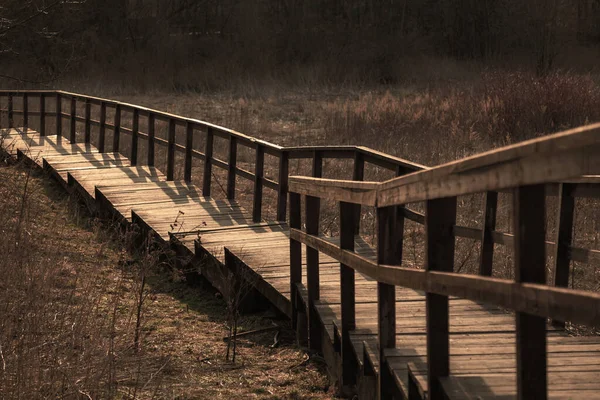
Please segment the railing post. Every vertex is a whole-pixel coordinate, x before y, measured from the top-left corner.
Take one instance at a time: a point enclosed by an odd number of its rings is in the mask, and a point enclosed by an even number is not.
[[[364,181],[364,169],[365,165],[364,156],[359,150],[355,150],[354,164],[353,173],[353,181]],[[360,231],[361,205],[360,204],[354,205],[355,209],[355,215],[356,213],[355,220],[356,221],[355,228],[355,234],[359,235]]]
[[[148,126],[147,157],[147,166],[154,166],[155,160],[155,116],[149,111],[148,118]]]
[[[342,369],[342,385],[347,386],[356,384],[357,370],[357,362],[350,337],[350,331],[356,329],[355,302],[355,270],[344,264],[340,264],[341,318],[341,347]],[[355,243],[355,234],[357,222],[356,217],[356,209],[355,204],[340,202],[340,248],[344,250],[354,251]]]
[[[176,127],[175,119],[169,119],[168,138],[167,161],[167,181],[174,181],[174,173],[175,151]]]
[[[203,196],[209,197],[211,194],[212,168],[214,140],[214,133],[212,127],[208,127],[207,129],[205,147],[205,155],[203,177]]]
[[[227,199],[231,200],[235,199],[235,194],[237,166],[237,138],[233,136],[229,136],[229,149],[228,164],[227,187]]]
[[[479,274],[483,276],[492,276],[493,264],[494,243],[492,235],[496,227],[498,192],[488,191],[485,195],[484,225],[482,231],[482,240],[479,270]]]
[[[56,135],[59,140],[62,136],[62,101],[61,94],[57,92],[56,97],[56,104],[55,108],[56,112]]]
[[[262,144],[257,144],[256,149],[255,174],[254,185],[253,210],[253,222],[260,222],[262,218],[262,201],[264,166],[264,148]]]
[[[45,103],[45,95],[44,93],[40,93],[40,125],[39,132],[41,136],[45,136],[45,122],[46,118]]]
[[[133,166],[137,165],[138,151],[138,144],[139,122],[139,110],[136,108],[134,108],[132,114],[132,127],[131,146],[131,150],[130,161]]]
[[[89,98],[85,98],[85,123],[84,142],[88,145],[91,141],[91,102]]]
[[[297,285],[302,282],[302,250],[301,243],[293,239],[290,239],[290,295],[292,306],[292,325],[295,330],[297,326],[299,294],[297,292]],[[290,210],[290,228],[301,230],[301,194],[289,192]]]
[[[315,151],[313,155],[312,172],[312,176],[316,178],[321,178],[322,176],[323,162],[322,153],[319,151]]]
[[[426,293],[426,319],[427,341],[428,387],[428,398],[432,400],[445,399],[444,391],[439,379],[449,375],[449,305],[448,296],[431,293]],[[426,237],[425,266],[428,271],[452,272],[454,268],[455,238],[453,232],[453,228],[456,222],[457,201],[455,197],[426,201],[425,226]]]
[[[121,105],[117,103],[115,106],[114,123],[113,140],[113,144],[112,151],[116,153],[120,152],[119,151],[120,143],[120,136],[121,114]]]
[[[288,189],[289,169],[289,153],[286,151],[280,151],[279,167],[278,188],[277,213],[277,220],[284,222],[286,221]]]
[[[28,131],[28,93],[24,91],[23,96],[23,102],[22,106],[23,112],[23,128],[25,133],[29,132]]]
[[[76,98],[75,96],[71,96],[70,109],[70,142],[72,143],[76,143]]]
[[[306,251],[308,303],[309,335],[309,345],[312,350],[321,351],[321,340],[322,334],[321,323],[314,303],[320,299],[320,292],[319,251],[308,246],[307,245]],[[319,232],[320,206],[320,199],[312,196],[305,196],[305,214],[306,234],[318,236]]]
[[[378,324],[378,345],[380,365],[379,381],[377,387],[378,399],[390,398],[393,384],[393,378],[389,372],[385,359],[385,349],[396,348],[396,299],[395,286],[378,282],[377,286]],[[404,217],[398,211],[398,207],[394,206],[377,208],[377,260],[379,264],[394,265],[401,265],[402,260]]]
[[[554,269],[554,285],[558,287],[568,287],[569,281],[570,257],[570,250],[572,243],[575,203],[575,199],[572,194],[574,185],[566,183],[560,183],[558,186],[558,200],[557,215],[556,219],[557,223],[555,237],[554,260],[555,264]],[[553,320],[554,326],[564,326],[564,321]]]
[[[186,182],[190,183],[192,179],[192,165],[193,137],[194,131],[192,123],[188,121],[186,124],[186,139],[185,156],[184,179]]]
[[[99,130],[99,138],[98,149],[100,153],[104,153],[105,149],[106,127],[106,103],[102,100],[100,107]]]
[[[7,96],[8,103],[7,108],[8,106],[7,114],[8,112],[8,127],[13,129],[14,125],[14,120],[13,101],[13,94],[9,92]]]
[[[532,185],[515,189],[513,196],[515,278],[517,282],[545,284],[545,266],[546,262],[545,251],[545,185]],[[547,399],[547,393],[546,318],[532,315],[516,311],[517,382],[517,399]]]

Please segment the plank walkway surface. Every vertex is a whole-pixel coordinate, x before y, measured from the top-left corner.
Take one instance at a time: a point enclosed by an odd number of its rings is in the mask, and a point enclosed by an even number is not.
[[[101,153],[92,145],[72,144],[66,139],[13,129],[3,132],[3,146],[12,157],[24,157],[43,167],[63,185],[75,191],[89,203],[94,203],[98,208],[111,211],[123,221],[139,223],[163,241],[176,240],[193,256],[199,251],[224,264],[224,248],[228,249],[252,271],[255,288],[283,313],[291,317],[289,228],[286,223],[274,221],[253,222],[252,215],[235,201],[217,200],[202,196],[202,189],[182,181],[170,181],[155,167],[135,166],[123,155],[116,153]],[[515,319],[513,313],[459,298],[450,298],[450,359],[452,375],[443,383],[453,398],[513,398],[515,394]],[[561,330],[548,326],[548,376],[549,398],[600,399],[600,337],[571,337]],[[425,303],[424,293],[398,287],[396,291],[397,324],[396,349],[388,350],[386,354],[389,366],[403,396],[408,399],[409,369],[424,398],[427,385]],[[379,373],[377,342],[377,281],[356,273],[356,329],[350,334],[356,358],[362,364],[364,354],[375,374]],[[333,344],[341,340],[335,327],[341,324],[339,263],[330,257],[320,254],[320,297],[315,304],[327,336]],[[355,239],[355,252],[373,260],[377,253],[358,235]],[[303,284],[306,285],[306,268],[303,268]],[[338,244],[338,238],[326,238]],[[306,250],[302,262],[306,262]]]

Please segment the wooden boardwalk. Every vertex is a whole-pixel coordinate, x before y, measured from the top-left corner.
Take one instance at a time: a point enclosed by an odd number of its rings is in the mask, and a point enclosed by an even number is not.
[[[282,312],[291,317],[289,228],[287,224],[275,221],[253,222],[251,214],[234,201],[214,200],[201,196],[201,189],[186,182],[166,180],[164,175],[155,168],[130,166],[128,159],[119,154],[101,153],[92,145],[72,145],[64,138],[59,142],[55,136],[42,137],[34,131],[22,136],[17,130],[11,130],[5,139],[13,156],[25,157],[44,167],[64,186],[73,188],[89,202],[96,202],[98,208],[112,211],[125,221],[137,220],[166,242],[172,233],[194,255],[198,246],[223,264],[226,247],[257,274],[257,289]],[[451,369],[463,386],[491,396],[514,395],[515,349],[514,315],[500,309],[453,297],[450,301]],[[600,398],[600,372],[600,337],[570,337],[560,330],[549,327],[548,349],[550,398]],[[389,362],[403,396],[408,397],[408,365],[414,364],[414,374],[422,389],[426,387],[426,351],[425,298],[423,293],[409,289],[396,287],[396,308],[402,312],[397,316],[396,349],[389,352]],[[377,347],[377,281],[359,274],[356,278],[356,328],[350,335],[357,360],[362,362],[365,352],[375,375],[379,370]],[[333,344],[342,340],[334,326],[341,325],[339,261],[322,255],[319,261],[320,293],[317,309],[328,339]],[[355,243],[357,253],[372,260],[377,256],[374,250],[357,236]],[[307,284],[305,271],[302,283]]]
[[[340,256],[333,256],[341,248],[348,248],[348,239],[314,236],[323,248],[315,261],[314,245],[303,245],[301,254],[291,254],[291,229],[286,219],[274,221],[257,218],[256,210],[247,210],[234,199],[217,200],[205,195],[206,188],[170,178],[171,171],[162,172],[152,166],[141,166],[118,152],[104,152],[90,143],[73,143],[64,137],[53,135],[43,136],[29,128],[27,133],[21,128],[2,131],[3,147],[12,157],[25,158],[43,168],[62,185],[82,198],[94,212],[109,213],[126,224],[133,222],[153,234],[157,241],[177,246],[182,258],[196,262],[207,256],[214,262],[201,262],[201,272],[220,289],[229,253],[248,271],[248,277],[258,292],[282,313],[293,319],[294,326],[310,326],[310,347],[324,354],[333,377],[346,387],[353,387],[362,398],[428,398],[428,350],[431,346],[426,295],[423,291],[392,285],[394,342],[382,349],[381,283],[357,267],[353,287],[353,323],[348,330],[342,281],[348,277],[340,269]],[[515,346],[518,336],[514,313],[502,307],[450,295],[448,302],[449,330],[448,350],[450,375],[439,380],[446,397],[454,399],[514,398],[520,386],[516,380],[519,359]],[[600,336],[572,337],[559,327],[547,323],[547,398],[600,399]],[[364,265],[375,265],[382,256],[359,236],[354,236],[353,252]],[[348,191],[350,197],[367,196],[366,184]],[[294,260],[299,260],[302,267],[297,285],[293,282]],[[315,196],[320,193],[317,187],[302,194]],[[310,214],[306,213],[307,233],[310,229]],[[328,193],[340,194],[330,185]],[[338,249],[327,254],[326,248]],[[379,362],[385,356],[385,366]]]

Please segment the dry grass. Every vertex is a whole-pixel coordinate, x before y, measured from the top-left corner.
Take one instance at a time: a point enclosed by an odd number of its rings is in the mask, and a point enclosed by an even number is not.
[[[162,399],[241,398],[330,398],[329,386],[321,364],[308,361],[305,353],[293,345],[293,334],[288,330],[287,322],[276,321],[283,329],[279,346],[272,348],[273,336],[269,333],[238,340],[238,363],[224,362],[226,346],[222,339],[227,333],[225,304],[211,289],[193,287],[166,265],[149,270],[141,262],[150,259],[127,251],[128,234],[91,218],[44,176],[24,165],[0,166],[0,229],[3,237],[0,264],[0,301],[2,312],[0,323],[0,397],[4,399],[80,398],[109,399],[158,398]],[[142,269],[147,271],[146,301],[143,306],[139,347],[134,345],[139,277]],[[266,315],[242,316],[240,331],[272,325],[272,319]]]
[[[260,91],[251,85],[238,92],[164,94],[116,94],[119,99],[213,122],[283,145],[349,144],[364,145],[426,165],[436,165],[507,144],[600,120],[600,87],[595,76],[556,72],[540,78],[528,73],[490,71],[467,80],[414,87],[389,87],[371,90],[333,89],[290,91],[269,86]],[[577,202],[575,237],[575,246],[598,249],[598,216],[596,200],[582,199]],[[483,220],[483,195],[472,195],[459,199],[459,224],[480,228]],[[423,263],[422,226],[410,222],[407,226],[407,249],[405,263],[419,268]],[[479,256],[479,245],[471,240],[457,239],[457,262],[463,272],[476,273]],[[574,286],[597,291],[600,286],[596,266],[576,264],[572,275]],[[336,205],[331,202],[322,206],[321,228],[327,234],[336,235],[338,230]],[[352,175],[351,163],[327,159],[324,169],[325,177],[350,179]],[[507,277],[512,276],[511,252],[498,245],[493,273]],[[510,217],[510,196],[502,195],[499,203],[498,229],[510,233],[512,229]],[[362,217],[363,233],[372,239],[375,231],[374,210],[365,209]],[[554,240],[556,199],[550,198],[548,202],[548,240]],[[252,186],[242,181],[238,197],[247,207],[251,206]],[[366,179],[379,180],[391,178],[391,174],[371,166],[366,172]],[[293,174],[310,174],[310,162],[292,161],[290,169]],[[246,168],[252,171],[253,159],[250,151],[240,162]],[[267,164],[266,172],[276,178],[277,163]],[[266,200],[267,216],[274,217],[273,200]],[[548,277],[552,276],[552,260],[548,257]],[[226,148],[223,144],[219,158],[226,159]],[[197,169],[195,182],[200,183],[201,168]],[[225,182],[225,177],[216,172],[216,179]],[[421,205],[411,205],[417,210],[422,210]]]

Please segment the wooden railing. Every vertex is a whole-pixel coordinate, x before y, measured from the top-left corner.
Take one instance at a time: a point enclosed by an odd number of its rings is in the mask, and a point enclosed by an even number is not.
[[[430,399],[444,399],[440,379],[449,376],[449,317],[448,296],[455,296],[516,311],[518,398],[547,398],[546,362],[546,318],[595,327],[600,327],[600,294],[568,289],[569,261],[598,256],[598,251],[572,248],[571,244],[573,224],[574,195],[598,197],[597,175],[600,170],[600,123],[489,152],[438,167],[416,172],[385,182],[358,182],[296,177],[290,178],[290,273],[293,307],[298,307],[302,285],[302,244],[306,245],[307,290],[310,337],[318,344],[319,326],[314,305],[319,298],[319,252],[332,257],[341,263],[341,346],[343,377],[350,379],[356,374],[349,334],[356,327],[354,273],[358,272],[378,281],[378,339],[380,367],[379,391],[393,385],[385,367],[386,352],[396,346],[395,287],[400,286],[426,292],[428,391]],[[354,235],[358,221],[354,210],[357,205],[377,207],[377,261],[364,258],[354,252]],[[402,268],[402,248],[405,217],[425,224],[425,269]],[[482,240],[481,276],[454,273],[455,239],[459,236]],[[484,227],[478,230],[456,226],[457,196],[487,192]],[[320,198],[338,202],[341,225],[339,246],[319,235],[319,203]],[[493,243],[509,243],[513,246],[515,281],[491,277]],[[494,231],[498,191],[513,192],[514,237]],[[547,243],[545,235],[547,191],[560,197],[555,243]],[[555,287],[546,285],[546,247],[553,247],[555,254]],[[425,213],[420,214],[407,210],[408,203],[424,203]],[[305,203],[305,231],[300,226],[302,195]]]
[[[254,221],[260,221],[262,217],[264,187],[277,192],[276,220],[286,221],[288,188],[289,162],[293,159],[312,159],[312,177],[321,177],[323,173],[323,160],[329,158],[354,160],[352,179],[359,181],[364,178],[365,164],[369,163],[394,172],[398,175],[426,168],[417,164],[361,146],[317,146],[283,147],[210,123],[118,101],[61,91],[5,91],[0,91],[0,99],[6,98],[7,109],[0,110],[8,116],[8,127],[15,127],[15,116],[22,116],[21,126],[26,130],[30,127],[32,116],[38,117],[37,131],[42,135],[55,134],[61,137],[65,134],[72,143],[78,142],[78,123],[83,124],[83,142],[91,143],[91,127],[98,127],[98,139],[96,145],[100,152],[122,152],[127,151],[132,165],[155,165],[156,145],[167,149],[166,178],[173,181],[176,167],[175,152],[184,153],[184,181],[192,182],[192,158],[204,160],[202,194],[210,197],[213,166],[227,171],[226,197],[233,200],[236,196],[236,175],[253,182],[253,198],[252,213]],[[254,172],[238,167],[237,157],[239,145],[253,150],[255,154]],[[279,161],[277,181],[267,178],[264,173],[265,153],[277,157]],[[228,159],[224,160],[215,157],[213,151],[215,137],[225,138],[229,142]],[[168,124],[167,140],[156,136],[156,121],[161,121]],[[139,140],[147,141],[147,160],[140,160],[138,156]],[[176,136],[176,127],[185,128],[185,143],[177,143]],[[123,134],[131,136],[131,145],[125,148],[120,139]],[[194,150],[194,143],[202,138],[204,143],[204,151]],[[141,132],[139,128],[141,118],[147,118],[147,132]],[[48,133],[46,126],[49,119],[55,123],[55,130]],[[106,144],[107,130],[112,133],[112,146]],[[107,109],[112,109],[114,114],[112,122],[107,120]],[[37,111],[31,111],[29,105],[37,99]],[[84,104],[84,115],[78,115],[78,104]],[[19,110],[14,107],[17,98],[22,106]],[[54,105],[54,111],[48,111],[47,104]],[[63,121],[68,121],[67,127],[63,126]],[[127,126],[122,122],[131,121]],[[93,115],[98,115],[98,119],[93,119]]]

